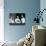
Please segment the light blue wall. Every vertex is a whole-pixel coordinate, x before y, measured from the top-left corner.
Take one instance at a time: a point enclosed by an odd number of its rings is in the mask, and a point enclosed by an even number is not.
[[[43,23],[41,20],[40,25],[41,25],[46,27],[46,10],[43,12],[42,18],[43,16]],[[41,0],[40,3],[40,10],[43,11],[41,10],[46,9],[46,4],[46,0]]]
[[[40,10],[43,11],[41,10],[46,9],[46,0],[41,0],[40,3]],[[43,21],[44,22],[40,21],[40,25],[45,26],[46,28],[46,11],[45,11],[42,16],[43,17]],[[45,43],[46,45],[46,41],[45,39]],[[45,36],[46,36],[46,35],[45,34]],[[46,40],[46,37],[45,38]]]
[[[4,36],[5,40],[12,41],[17,41],[21,38],[25,36],[28,32],[32,30],[32,25],[35,23],[33,21],[34,17],[38,16],[36,14],[37,10],[38,12],[40,8],[40,0],[4,0],[4,32],[5,38]],[[9,19],[9,13],[12,13],[10,12],[14,13],[21,12],[26,14],[26,25],[20,25],[10,26],[8,22],[9,21],[8,17]]]

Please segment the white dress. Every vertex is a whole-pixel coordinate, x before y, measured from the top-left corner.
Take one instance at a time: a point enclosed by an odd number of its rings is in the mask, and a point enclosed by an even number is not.
[[[17,24],[21,23],[20,19],[16,18],[15,21],[15,23],[19,23]]]
[[[21,18],[21,22],[24,23],[25,23],[25,18]]]

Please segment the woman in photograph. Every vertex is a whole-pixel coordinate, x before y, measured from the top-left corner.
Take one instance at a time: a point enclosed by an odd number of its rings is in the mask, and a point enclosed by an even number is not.
[[[14,16],[11,16],[9,19],[10,22],[8,23],[15,23],[14,18]]]
[[[24,23],[25,23],[25,19],[23,15],[21,17],[21,22]]]
[[[21,22],[19,16],[16,16],[15,21],[16,24],[20,24]]]

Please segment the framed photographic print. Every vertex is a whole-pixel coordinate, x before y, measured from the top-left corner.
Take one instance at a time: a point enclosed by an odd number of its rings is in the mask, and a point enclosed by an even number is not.
[[[12,25],[25,25],[25,13],[9,13],[9,24]]]

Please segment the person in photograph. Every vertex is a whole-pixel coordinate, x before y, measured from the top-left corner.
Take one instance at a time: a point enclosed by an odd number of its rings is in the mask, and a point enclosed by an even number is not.
[[[15,23],[20,24],[21,22],[18,15],[17,17],[16,15],[15,22]]]
[[[9,19],[9,23],[15,23],[14,18],[14,16],[11,16]]]
[[[21,22],[24,23],[25,23],[25,19],[23,15],[21,17]]]

